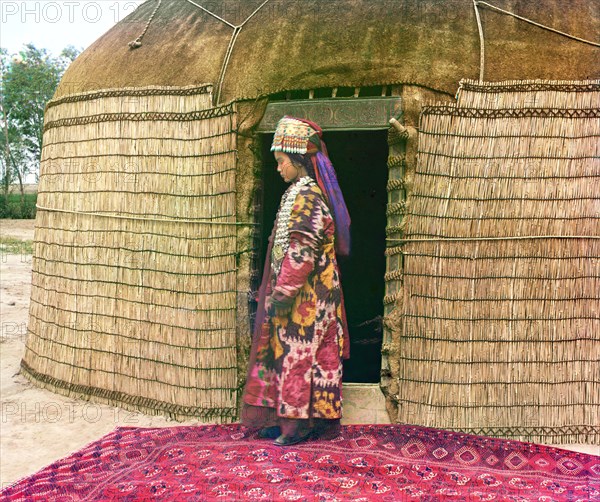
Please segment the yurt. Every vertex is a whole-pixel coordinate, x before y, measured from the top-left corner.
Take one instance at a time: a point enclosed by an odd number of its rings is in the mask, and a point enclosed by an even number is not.
[[[600,443],[600,39],[600,12],[596,1],[440,0],[147,0],[81,54],[68,69],[46,111],[36,224],[28,337],[20,371],[32,382],[61,394],[153,414],[219,423],[238,421],[258,288],[268,237],[283,188],[269,148],[277,119],[286,114],[310,119],[321,125],[352,219],[353,253],[340,261],[352,343],[344,374],[345,383],[369,385],[385,396],[386,417],[395,422],[547,443]]]

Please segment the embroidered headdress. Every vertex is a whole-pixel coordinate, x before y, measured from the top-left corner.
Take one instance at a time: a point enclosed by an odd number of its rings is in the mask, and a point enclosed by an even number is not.
[[[310,154],[315,174],[316,181],[326,198],[333,215],[336,228],[336,252],[340,255],[348,255],[350,251],[350,219],[343,196],[338,183],[335,171],[328,156],[326,146],[322,138],[322,129],[313,122],[288,116],[284,116],[278,123],[275,132],[271,150],[294,154]]]
[[[309,149],[309,139],[314,135],[318,135],[320,131],[315,129],[308,122],[287,116],[284,116],[278,123],[274,136],[271,151],[279,151],[287,153],[302,154],[306,154]]]

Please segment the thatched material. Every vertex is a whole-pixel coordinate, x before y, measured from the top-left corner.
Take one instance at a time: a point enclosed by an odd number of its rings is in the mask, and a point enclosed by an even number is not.
[[[402,324],[390,327],[400,333],[398,359],[392,366],[392,376],[397,382],[398,421],[475,433],[546,442],[600,442],[600,381],[598,377],[600,318],[600,200],[597,189],[600,176],[600,82],[508,82],[500,84],[481,84],[463,81],[456,106],[441,105],[424,108],[420,128],[418,163],[412,190],[407,201],[404,238],[392,243],[387,255],[403,257],[403,286],[397,302]]]
[[[260,155],[261,148],[260,139],[250,133],[258,125],[267,105],[267,99],[249,102],[236,102],[237,122],[237,135],[236,209],[238,220],[258,223],[261,218],[255,213],[261,209],[255,205],[255,198],[262,185],[262,178],[256,174],[261,172],[262,167]],[[255,305],[252,291],[257,291],[260,274],[258,269],[261,231],[259,225],[238,225],[237,230],[237,245],[240,252],[237,264],[237,315],[236,324],[238,359],[238,375],[239,389],[244,387],[247,372]]]
[[[271,0],[239,30],[226,67],[221,102],[283,91],[329,87],[382,85],[397,83],[413,83],[454,95],[460,78],[479,76],[479,37],[472,0]],[[114,87],[161,85],[181,86],[198,83],[219,81],[234,29],[185,0],[163,0],[137,49],[131,50],[128,44],[143,33],[158,1],[149,0],[115,26],[82,54],[68,69],[57,92],[57,97],[72,93]],[[481,6],[480,11],[483,24],[486,52],[485,77],[488,81],[514,79],[573,79],[596,78],[600,75],[599,49],[539,28]],[[550,0],[522,2],[517,0],[490,0],[494,5],[576,36],[592,38],[600,32],[600,14],[595,0]],[[240,25],[262,4],[263,0],[194,0],[231,24]]]
[[[213,421],[228,421],[236,416],[238,380],[236,330],[237,293],[236,278],[238,257],[250,250],[237,247],[236,190],[236,117],[233,106],[211,108],[211,87],[123,89],[73,96],[50,103],[46,115],[35,239],[29,333],[22,368],[26,376],[55,391],[149,413],[160,413],[182,418],[194,416]]]

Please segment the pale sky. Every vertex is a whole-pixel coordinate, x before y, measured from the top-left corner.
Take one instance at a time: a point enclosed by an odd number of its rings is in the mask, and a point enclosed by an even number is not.
[[[85,49],[114,25],[136,9],[145,0],[0,0],[0,47],[7,49],[10,55],[19,52],[25,43],[32,43],[39,48],[45,48],[56,57],[64,47],[72,45],[79,49]]]
[[[38,48],[45,48],[54,56],[58,56],[65,47],[72,45],[81,50],[85,49],[114,25],[136,9],[145,0],[0,0],[0,47],[7,49],[9,54],[14,54],[24,49],[24,44],[32,43]],[[31,174],[25,179],[25,183],[35,183],[35,176]]]

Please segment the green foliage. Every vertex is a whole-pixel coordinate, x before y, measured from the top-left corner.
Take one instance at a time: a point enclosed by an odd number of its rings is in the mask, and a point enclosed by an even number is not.
[[[59,57],[53,57],[44,49],[40,49],[29,43],[19,54],[9,55],[5,49],[0,48],[0,64],[1,68],[0,95],[0,218],[33,218],[35,214],[35,197],[24,193],[23,183],[29,173],[35,173],[37,179],[42,146],[43,125],[45,106],[52,97],[63,73],[78,54],[78,50],[71,46],[65,48]],[[10,186],[16,182],[20,186],[20,195],[15,196],[9,193]]]
[[[32,158],[40,158],[43,124],[43,116],[45,105],[52,97],[60,78],[62,67],[50,58],[45,49],[37,49],[32,45],[28,45],[21,62],[17,58],[11,62],[3,79],[3,105],[10,124],[17,128],[21,134],[25,148]]]
[[[31,219],[35,218],[37,197],[37,193],[27,193],[22,195],[14,193],[0,193],[0,218],[19,219]]]
[[[29,240],[23,240],[11,237],[0,237],[0,254],[33,254],[33,241]]]
[[[16,180],[22,186],[24,179],[29,172],[38,173],[41,153],[44,111],[46,104],[52,97],[63,73],[78,53],[77,49],[68,46],[59,57],[53,57],[44,49],[39,49],[29,43],[19,54],[9,55],[5,49],[0,49],[1,76],[0,97],[0,161],[2,162],[1,185],[6,196],[9,185]]]

